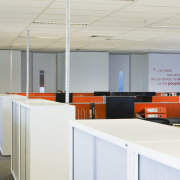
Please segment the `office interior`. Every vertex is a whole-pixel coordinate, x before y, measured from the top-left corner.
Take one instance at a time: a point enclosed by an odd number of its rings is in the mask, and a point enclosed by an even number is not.
[[[54,179],[65,180],[180,180],[180,69],[180,30],[180,2],[176,0],[87,0],[14,0],[0,1],[0,180],[50,180]],[[69,27],[70,35],[67,28],[68,10],[70,17]],[[70,61],[67,65],[67,53],[69,53]],[[68,52],[68,36],[70,49]],[[70,9],[66,8],[69,1]],[[67,103],[67,95],[68,91],[69,100]],[[66,69],[69,64],[69,73]],[[68,83],[67,74],[70,78]]]

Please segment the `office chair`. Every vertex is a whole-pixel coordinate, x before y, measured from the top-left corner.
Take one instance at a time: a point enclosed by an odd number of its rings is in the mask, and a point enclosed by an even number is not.
[[[168,119],[162,118],[144,118],[143,120],[149,121],[153,122],[167,125],[171,125],[170,121]]]

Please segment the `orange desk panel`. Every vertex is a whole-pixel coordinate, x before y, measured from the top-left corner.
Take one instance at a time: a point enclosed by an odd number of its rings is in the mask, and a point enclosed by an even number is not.
[[[106,104],[95,104],[96,118],[97,119],[106,119]]]
[[[29,99],[43,99],[52,101],[56,101],[56,97],[52,97],[48,96],[50,97],[46,96],[48,97],[38,96],[40,97],[36,96],[30,96]]]
[[[76,112],[76,120],[81,119],[89,119],[90,113],[89,112],[90,108],[90,104],[71,104],[75,106]]]
[[[94,93],[73,93],[73,96],[94,96]]]
[[[152,102],[179,102],[179,96],[153,96],[152,98]]]
[[[87,96],[78,96],[76,97],[77,96],[73,97],[72,102],[75,103],[103,103],[104,99],[104,97],[100,96],[92,96],[94,97],[89,96],[85,97]]]

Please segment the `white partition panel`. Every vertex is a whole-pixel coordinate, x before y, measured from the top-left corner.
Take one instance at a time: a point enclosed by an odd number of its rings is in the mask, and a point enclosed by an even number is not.
[[[93,170],[94,166],[94,137],[82,131],[75,129],[74,130],[74,180],[94,180],[94,172]]]
[[[98,138],[96,140],[96,180],[127,180],[127,150],[118,146],[108,142]]]
[[[160,163],[156,161],[150,159],[143,156],[139,156],[139,180],[180,180],[180,171],[171,167],[168,166]]]

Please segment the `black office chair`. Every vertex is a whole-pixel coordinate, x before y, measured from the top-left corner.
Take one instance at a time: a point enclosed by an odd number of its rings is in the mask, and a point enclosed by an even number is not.
[[[153,122],[167,125],[171,125],[170,121],[168,119],[162,118],[144,118],[143,120],[149,121]]]

